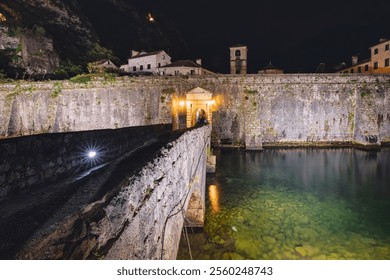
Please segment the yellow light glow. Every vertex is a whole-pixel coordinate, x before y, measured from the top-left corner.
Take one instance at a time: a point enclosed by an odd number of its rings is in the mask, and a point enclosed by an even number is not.
[[[185,102],[184,101],[180,101],[179,103],[180,107],[184,107],[185,106]]]
[[[6,17],[1,13],[0,14],[0,22],[5,22],[6,21]]]
[[[148,13],[147,18],[150,22],[154,22],[155,21],[152,15],[150,14],[152,13]]]
[[[210,200],[212,213],[217,213],[220,211],[219,198],[220,195],[218,186],[214,185],[210,185],[209,188],[209,198]]]
[[[214,105],[215,104],[215,100],[211,100],[210,102],[209,100],[209,105]]]

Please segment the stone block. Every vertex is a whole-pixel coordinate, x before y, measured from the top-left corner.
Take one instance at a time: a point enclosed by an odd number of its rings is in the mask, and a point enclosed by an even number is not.
[[[39,179],[40,179],[39,175],[34,175],[36,176],[29,177],[26,182],[27,182],[27,185],[30,186],[34,185],[34,184],[38,183]]]
[[[0,189],[0,201],[6,198],[9,194],[11,190],[11,186],[9,185],[3,185],[5,186],[1,186]]]
[[[54,169],[52,168],[48,169],[47,168],[44,172],[44,178],[47,179],[52,178],[52,177],[54,174]]]
[[[0,185],[1,185],[6,182],[6,174],[2,174],[4,175],[0,175]]]
[[[47,162],[43,163],[41,167],[42,167],[43,170],[45,170],[49,168],[51,168],[57,165],[56,164],[56,163],[52,161]]]
[[[55,174],[55,176],[61,175],[65,173],[67,171],[65,167],[61,167],[57,169],[56,170],[54,174]]]
[[[11,167],[9,163],[7,162],[6,162],[0,165],[0,174],[4,173],[10,170]]]

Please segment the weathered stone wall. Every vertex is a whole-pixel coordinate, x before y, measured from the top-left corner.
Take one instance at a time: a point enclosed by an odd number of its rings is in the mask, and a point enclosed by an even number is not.
[[[344,143],[375,144],[389,140],[390,132],[389,128],[390,106],[390,76],[368,76],[292,75],[277,75],[268,77],[248,78],[239,90],[241,94],[228,102],[233,105],[224,106],[218,111],[232,118],[226,122],[234,128],[234,118],[241,120],[241,134],[235,137],[226,133],[226,128],[220,131],[219,138],[237,140],[244,143],[248,146],[256,146],[261,141],[266,144],[273,145],[337,143]],[[244,131],[242,131],[242,123],[244,123]]]
[[[144,167],[141,171],[134,175],[132,170],[127,170],[127,177],[120,180],[119,186],[115,186],[109,181],[105,183],[110,185],[108,190],[119,190],[113,195],[107,194],[97,201],[91,201],[86,205],[80,205],[76,212],[60,221],[48,220],[23,247],[16,256],[22,259],[67,259],[71,258],[84,259],[96,258],[115,259],[176,259],[177,252],[186,209],[193,196],[200,198],[199,202],[204,207],[204,196],[206,173],[206,153],[210,138],[210,128],[205,126],[184,133],[181,137],[162,148],[155,158]],[[66,216],[58,213],[57,216]]]
[[[390,141],[390,76],[386,75],[305,74],[295,75],[248,75],[244,76],[224,75],[210,77],[202,76],[124,78],[112,81],[97,81],[84,84],[58,83],[6,85],[0,86],[0,105],[3,109],[0,114],[0,137],[38,133],[42,131],[49,132],[83,130],[121,127],[172,122],[172,112],[177,115],[179,101],[184,100],[187,92],[196,87],[201,87],[213,93],[216,102],[213,106],[213,139],[216,144],[244,145],[256,148],[263,143],[271,145],[343,143],[378,144]]]
[[[83,132],[44,134],[27,137],[19,137],[0,140],[0,201],[15,195],[19,195],[36,187],[49,184],[59,180],[83,171],[99,164],[105,163],[141,146],[145,143],[163,132],[171,130],[171,125],[154,125],[156,126],[136,127],[113,130],[102,130]],[[94,160],[88,158],[87,153],[91,150],[95,150],[98,154]]]
[[[0,137],[17,136],[41,133],[46,133],[120,128],[125,127],[171,123],[170,96],[162,97],[161,86],[147,84],[127,82],[125,83],[108,81],[85,83],[58,82],[38,83],[22,83],[0,86],[0,108],[2,108],[0,115]]]

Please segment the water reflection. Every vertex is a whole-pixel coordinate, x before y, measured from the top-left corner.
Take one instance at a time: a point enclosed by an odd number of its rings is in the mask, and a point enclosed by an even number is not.
[[[220,210],[219,201],[220,191],[218,186],[214,185],[210,185],[209,188],[209,197],[208,197],[210,202],[211,208],[212,213],[218,213]]]
[[[370,192],[377,198],[390,198],[390,177],[383,175],[389,172],[390,168],[390,154],[387,150],[370,152],[353,149],[295,149],[293,150],[269,150],[262,153],[251,152],[249,153],[240,153],[234,156],[239,158],[235,161],[223,161],[219,162],[219,168],[223,169],[225,176],[242,178],[248,180],[262,182],[270,180],[280,184],[286,184],[291,188],[314,192],[318,195],[323,197],[332,196],[341,197],[348,200],[352,200],[356,197],[358,193]],[[232,156],[232,152],[224,150],[223,157],[228,158]]]
[[[390,149],[383,149],[379,152],[370,152],[351,149],[296,149],[292,150],[269,150],[258,152],[222,151],[218,155],[217,174],[207,179],[208,189],[205,232],[191,236],[191,246],[195,259],[390,259],[390,191]],[[179,251],[179,259],[187,259],[187,256]]]

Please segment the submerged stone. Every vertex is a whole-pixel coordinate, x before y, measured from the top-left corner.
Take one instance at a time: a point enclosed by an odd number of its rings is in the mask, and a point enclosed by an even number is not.
[[[275,244],[276,243],[276,239],[273,237],[269,236],[265,236],[262,238],[264,242],[271,244]]]
[[[245,258],[239,254],[235,252],[225,252],[227,253],[223,253],[222,258],[224,260],[244,260]]]
[[[311,257],[319,253],[319,248],[313,247],[310,245],[306,245],[305,243],[305,245],[298,247],[295,248],[296,251],[303,257]]]

